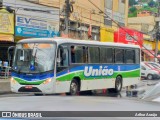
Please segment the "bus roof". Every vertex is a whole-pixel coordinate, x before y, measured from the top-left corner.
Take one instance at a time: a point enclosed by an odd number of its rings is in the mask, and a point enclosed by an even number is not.
[[[43,43],[41,42],[46,43],[56,42],[58,46],[59,45],[65,43],[76,44],[91,45],[100,45],[115,46],[128,47],[135,48],[139,48],[141,47],[137,45],[127,44],[120,43],[108,42],[102,42],[90,40],[81,40],[68,38],[57,37],[53,38],[32,38],[20,40],[18,43],[35,43],[39,42],[37,43]]]

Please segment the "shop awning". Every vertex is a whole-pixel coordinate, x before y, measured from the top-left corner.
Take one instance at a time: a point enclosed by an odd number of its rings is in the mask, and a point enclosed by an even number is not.
[[[156,51],[150,50],[146,50],[142,49],[143,52],[149,56],[149,57],[154,58],[155,52]],[[160,55],[157,55],[157,58],[160,58]]]

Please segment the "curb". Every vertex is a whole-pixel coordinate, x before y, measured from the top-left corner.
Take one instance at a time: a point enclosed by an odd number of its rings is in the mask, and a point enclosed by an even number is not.
[[[10,91],[0,91],[0,95],[9,94],[13,93]]]

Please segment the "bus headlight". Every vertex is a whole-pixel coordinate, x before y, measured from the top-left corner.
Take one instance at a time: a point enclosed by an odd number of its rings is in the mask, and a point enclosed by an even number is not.
[[[49,78],[43,82],[43,84],[47,84],[47,83],[51,82],[52,78]]]
[[[16,84],[18,82],[12,77],[11,76],[10,82],[14,84]]]

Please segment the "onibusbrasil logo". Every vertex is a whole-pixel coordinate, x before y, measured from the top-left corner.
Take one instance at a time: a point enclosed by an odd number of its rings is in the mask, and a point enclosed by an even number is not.
[[[92,77],[99,76],[112,76],[114,74],[114,70],[112,69],[108,69],[108,66],[104,66],[103,68],[103,66],[99,66],[99,68],[97,69],[93,68],[93,66],[85,66],[84,73],[85,76],[87,77],[94,76]]]

